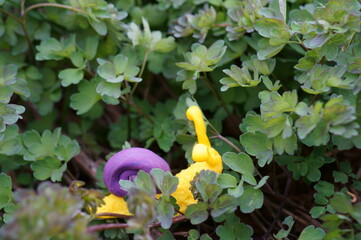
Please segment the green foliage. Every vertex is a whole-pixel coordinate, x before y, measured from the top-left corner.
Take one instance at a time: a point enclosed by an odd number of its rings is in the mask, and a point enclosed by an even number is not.
[[[73,140],[66,136],[61,134],[61,129],[59,128],[52,133],[48,130],[44,131],[42,135],[33,130],[23,134],[22,139],[24,147],[24,151],[23,156],[25,161],[32,161],[31,168],[34,172],[34,177],[39,180],[45,180],[49,178],[53,181],[60,181],[64,171],[66,170],[66,163],[76,155],[79,153],[80,149],[77,141]]]
[[[0,209],[2,209],[8,206],[12,200],[13,196],[12,187],[12,183],[11,178],[4,173],[0,173],[0,178],[2,185],[0,188],[1,191],[0,196]]]
[[[139,26],[134,23],[131,23],[127,32],[127,35],[132,42],[133,46],[141,45],[147,52],[156,51],[161,52],[165,52],[163,53],[169,52],[175,48],[175,44],[174,39],[173,37],[163,38],[162,37],[162,33],[159,31],[155,31],[151,32],[148,21],[146,19],[142,18],[142,23],[144,28],[143,32],[139,27]]]
[[[186,89],[190,91],[190,93],[196,93],[196,85],[195,81],[199,76],[199,72],[208,72],[213,71],[213,69],[217,67],[216,63],[217,64],[225,53],[227,48],[224,44],[224,40],[219,40],[215,42],[208,48],[205,46],[198,43],[194,43],[191,48],[191,52],[187,52],[185,55],[186,62],[180,62],[176,63],[177,66],[183,69],[183,70],[178,71],[177,75],[178,75],[177,81],[183,81],[183,89]]]
[[[127,202],[129,209],[135,216],[128,221],[130,231],[131,230],[142,230],[145,235],[149,234],[147,228],[153,223],[155,219],[158,219],[164,229],[170,229],[172,222],[172,218],[175,212],[175,208],[179,208],[175,203],[175,199],[170,194],[176,190],[178,185],[178,178],[171,175],[171,172],[164,172],[163,170],[155,168],[151,171],[150,175],[141,170],[138,172],[136,177],[133,182],[126,180],[120,180],[120,186],[128,191],[127,198]],[[156,188],[163,194],[159,199],[155,199]]]
[[[208,210],[210,210],[210,213],[213,218],[216,218],[224,214],[233,212],[237,206],[236,199],[227,193],[222,195],[222,189],[221,185],[217,183],[217,177],[215,172],[202,170],[199,174],[197,173],[191,183],[191,189],[194,196],[199,202],[195,204],[191,204],[187,209],[185,213],[185,217],[191,220],[191,224],[198,224],[203,222],[207,219],[209,215]]]
[[[252,240],[251,236],[253,235],[253,231],[251,227],[245,224],[240,222],[239,219],[233,214],[229,214],[231,215],[228,215],[224,224],[217,227],[216,232],[218,236],[219,236],[221,240],[232,239],[238,239],[236,238],[247,240]]]
[[[203,224],[192,231],[184,222],[174,224],[177,205],[171,194],[177,189],[178,179],[171,174],[155,169],[149,174],[140,171],[135,181],[121,183],[129,192],[127,198],[128,206],[135,214],[127,223],[128,228],[99,231],[99,239],[175,239],[181,235],[189,239],[236,239],[267,238],[286,239],[357,239],[361,237],[359,164],[358,157],[361,144],[361,3],[356,0],[224,0],[124,0],[0,1],[0,211],[1,239],[95,239],[85,231],[89,220],[81,208],[94,216],[102,195],[96,190],[82,188],[84,180],[87,188],[97,187],[107,193],[101,178],[104,156],[132,146],[149,148],[166,159],[174,174],[192,163],[192,148],[197,140],[194,126],[184,114],[189,106],[199,105],[203,111],[211,144],[223,156],[223,173],[202,172],[193,179],[191,189],[198,202],[188,207],[184,215],[192,224]],[[90,224],[95,227],[110,223],[120,223],[118,219],[98,219]],[[49,187],[41,182],[48,179],[70,186],[69,191],[56,185]],[[27,189],[28,195],[18,192],[19,187]],[[38,193],[31,190],[40,185]]]
[[[81,212],[83,205],[81,199],[70,194],[69,190],[58,185],[46,183],[43,183],[38,187],[37,192],[32,191],[24,192],[18,192],[17,199],[20,207],[14,212],[12,218],[0,231],[0,235],[2,239],[21,239],[25,238],[40,239],[52,238],[55,239],[96,239],[94,235],[86,232],[86,227],[90,219],[87,215]]]
[[[298,129],[298,136],[306,145],[313,146],[325,145],[330,140],[330,133],[337,135],[341,135],[345,138],[350,138],[358,134],[356,129],[359,128],[359,124],[355,122],[355,109],[344,101],[342,96],[331,98],[324,106],[321,102],[317,102],[309,108],[305,115],[304,113],[298,115],[302,116],[297,120],[296,125]]]
[[[277,240],[279,239],[283,239],[287,237],[291,231],[293,226],[295,222],[291,216],[288,216],[282,223],[282,224],[287,226],[287,230],[283,229],[282,229],[275,235],[274,236]]]
[[[225,91],[229,89],[231,87],[235,87],[239,86],[244,87],[253,87],[258,85],[261,81],[259,76],[257,70],[255,72],[253,78],[251,75],[249,71],[247,66],[243,67],[242,69],[236,66],[237,65],[233,65],[232,64],[231,69],[227,69],[223,70],[229,77],[223,78],[219,81],[224,85],[221,89],[221,91]]]
[[[75,110],[77,110],[77,114],[83,114],[90,110],[94,105],[96,103],[101,99],[101,97],[96,91],[97,86],[99,83],[99,79],[93,79],[90,81],[81,81],[83,82],[79,84],[79,92],[75,94],[72,95],[71,100],[70,106]]]
[[[302,231],[300,236],[299,237],[300,240],[312,239],[319,240],[323,239],[325,235],[325,233],[322,229],[318,228],[314,228],[316,227],[312,226],[313,225],[309,226]]]

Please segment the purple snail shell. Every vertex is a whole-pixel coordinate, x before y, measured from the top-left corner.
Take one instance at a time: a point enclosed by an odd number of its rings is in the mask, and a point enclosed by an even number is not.
[[[138,171],[142,170],[148,173],[154,168],[159,168],[165,171],[170,171],[170,168],[167,162],[162,158],[153,152],[147,149],[134,147],[127,149],[121,151],[112,156],[107,162],[104,168],[103,178],[106,186],[109,191],[113,194],[117,196],[122,197],[126,195],[128,191],[126,191],[120,187],[119,182],[121,180],[133,180],[136,176]]]

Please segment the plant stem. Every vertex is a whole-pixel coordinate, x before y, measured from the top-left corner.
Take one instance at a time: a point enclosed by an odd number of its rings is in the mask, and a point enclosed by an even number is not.
[[[7,15],[12,18],[19,23],[21,23],[21,20],[15,15],[7,11],[2,8],[0,8],[0,12],[5,13],[3,14]]]
[[[304,44],[300,38],[295,34],[295,38],[296,38],[298,42],[297,43],[301,45],[304,49],[304,50],[308,51],[309,50]]]
[[[241,152],[242,152],[239,148],[226,138],[219,134],[218,134],[213,137],[215,137],[222,140],[235,149],[236,151]]]
[[[145,54],[143,60],[140,72],[139,71],[138,77],[141,78],[144,72],[148,56],[149,56],[150,52],[149,49]],[[130,95],[132,97],[139,83],[137,83],[139,82],[135,83],[131,92]]]
[[[86,12],[81,9],[66,5],[55,3],[38,3],[40,4],[35,4],[30,6],[24,11],[23,16],[26,16],[27,13],[32,10],[37,8],[46,7],[54,7],[66,9],[76,12],[86,15],[87,15],[87,12]]]
[[[111,229],[123,229],[128,227],[128,224],[126,223],[110,223],[108,224],[101,224],[93,226],[91,226],[87,228],[87,232],[93,232],[106,230]],[[183,216],[177,216],[172,218],[172,223],[176,223],[181,222],[186,220],[187,219]],[[161,226],[160,222],[157,222],[149,226],[149,230],[151,228],[159,227]]]

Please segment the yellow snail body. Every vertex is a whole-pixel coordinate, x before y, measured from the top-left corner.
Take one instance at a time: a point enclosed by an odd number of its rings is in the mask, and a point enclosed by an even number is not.
[[[194,145],[192,152],[192,158],[195,162],[188,167],[177,174],[176,177],[180,180],[176,191],[172,195],[177,201],[180,208],[179,211],[184,213],[188,205],[198,202],[194,198],[192,193],[190,190],[191,185],[190,183],[196,174],[202,170],[210,170],[218,173],[222,173],[222,159],[220,155],[211,145],[206,133],[206,127],[203,119],[203,115],[199,107],[195,106],[188,107],[186,114],[187,118],[194,123],[198,141],[198,143]],[[111,194],[103,199],[105,203],[97,209],[97,214],[106,213],[113,213],[125,215],[131,215],[128,209],[125,201],[122,197]],[[163,163],[159,163],[162,169],[165,170]],[[115,180],[119,182],[119,176],[115,176]],[[158,158],[152,155],[150,158],[154,157],[157,162]],[[109,176],[105,174],[104,179],[109,178]],[[134,151],[139,151],[139,149],[134,149]],[[114,161],[119,161],[119,159],[114,159]],[[141,150],[145,152],[150,150]],[[133,150],[128,150],[129,152]]]

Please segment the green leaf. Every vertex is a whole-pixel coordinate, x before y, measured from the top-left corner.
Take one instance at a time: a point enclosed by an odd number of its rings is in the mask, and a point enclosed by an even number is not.
[[[124,77],[120,76],[121,77],[117,77],[116,71],[114,65],[110,62],[105,62],[105,63],[100,65],[97,70],[97,72],[99,75],[100,76],[106,80],[111,83],[119,83],[123,81]]]
[[[30,166],[33,171],[33,174],[35,178],[42,181],[47,179],[51,177],[53,173],[61,167],[61,161],[53,157],[48,156],[41,160],[38,160],[32,163]]]
[[[225,91],[232,87],[239,87],[237,86],[246,87],[253,87],[257,86],[260,82],[261,80],[258,74],[258,70],[256,68],[254,71],[253,78],[249,71],[247,66],[244,66],[242,69],[235,65],[231,65],[230,69],[225,69],[222,71],[228,75],[228,77],[223,78],[219,81],[223,86],[222,85],[221,91]]]
[[[154,51],[165,53],[172,51],[176,46],[176,45],[175,41],[173,37],[170,37],[159,40],[154,47]]]
[[[270,163],[272,161],[273,157],[272,144],[270,140],[268,139],[266,135],[260,132],[255,132],[257,133],[246,133],[240,136],[240,140],[241,144],[245,147],[247,153],[257,158],[259,166],[263,167],[266,163]]]
[[[4,132],[4,136],[2,140],[0,142],[0,153],[6,155],[14,155],[18,153],[22,150],[21,136],[19,134],[19,129],[17,125],[9,125]]]
[[[93,28],[99,35],[104,36],[107,34],[107,27],[105,23],[100,20],[91,18],[92,17],[88,17],[88,20],[90,24]]]
[[[78,68],[83,68],[85,65],[83,54],[80,52],[73,52],[71,55],[71,60],[75,67],[76,66]]]
[[[3,187],[1,185],[0,190],[0,209],[4,208],[8,203],[10,203],[13,197],[13,193],[11,188]]]
[[[341,96],[331,98],[324,106],[321,102],[316,102],[315,105],[310,107],[308,114],[299,118],[296,122],[297,132],[300,139],[304,139],[303,142],[309,146],[315,146],[324,145],[330,140],[330,133],[341,135],[346,138],[350,138],[358,134],[356,130],[359,126],[357,123],[353,122],[355,119],[354,113],[355,111],[353,107],[349,105],[344,101],[342,96]]]
[[[252,240],[251,236],[253,235],[253,230],[250,226],[240,222],[238,217],[233,214],[227,216],[226,220],[224,224],[225,225],[219,225],[216,230],[216,234],[220,237],[221,240],[238,239],[247,240]]]
[[[192,52],[188,52],[185,57],[188,62],[182,62],[176,63],[177,67],[183,68],[188,71],[199,72],[208,72],[213,70],[216,66],[216,65],[221,59],[225,52],[227,47],[223,45],[225,44],[223,40],[219,40],[215,42],[208,48],[204,46],[197,43],[193,44],[191,48]]]
[[[157,188],[164,194],[166,195],[170,195],[172,193],[176,191],[179,181],[179,179],[171,174],[170,172],[165,172],[161,169],[156,168],[152,169],[150,173],[153,178]]]
[[[84,53],[83,51],[84,56],[87,60],[91,60],[94,59],[97,53],[97,51],[99,43],[99,38],[96,36],[88,36],[86,39]]]
[[[172,233],[168,230],[162,229],[160,229],[160,233],[161,232],[164,234],[157,239],[158,240],[175,240],[175,238],[174,238]]]
[[[0,132],[4,132],[6,127],[6,125],[10,125],[15,123],[17,120],[23,118],[19,115],[22,114],[25,110],[26,109],[22,106],[13,104],[8,104],[1,102],[0,103]]]
[[[334,197],[330,200],[330,203],[333,208],[338,212],[343,213],[351,213],[353,210],[352,204],[350,199],[347,198],[344,194],[340,193],[335,193]]]
[[[121,91],[121,83],[114,83],[103,81],[99,83],[96,89],[96,92],[102,96],[107,96],[118,99],[122,94]]]
[[[223,189],[224,188],[235,187],[237,186],[237,179],[233,176],[229,174],[223,173],[222,173],[218,176],[217,181],[217,183],[221,185]]]
[[[172,218],[175,212],[173,207],[170,203],[166,201],[164,197],[161,197],[159,201],[157,203],[156,208],[158,215],[158,219],[161,224],[162,228],[168,229],[171,227],[172,223]]]
[[[79,92],[72,95],[70,99],[71,99],[70,107],[77,111],[77,115],[83,114],[89,111],[94,105],[96,103],[101,99],[101,96],[96,92],[96,88],[99,82],[99,79],[92,79],[90,82],[85,80],[81,82],[78,86],[78,88]]]
[[[211,203],[211,208],[213,208],[211,211],[211,216],[214,218],[216,218],[224,214],[230,213],[235,211],[237,206],[236,198],[235,198],[232,196],[225,194],[223,195],[221,195],[212,205]]]
[[[45,60],[60,60],[64,58],[70,58],[72,53],[75,52],[76,48],[75,39],[75,35],[70,35],[70,37],[66,39],[61,39],[60,41],[54,38],[50,38],[42,41],[40,45],[36,46],[36,50],[37,48],[38,52],[36,55],[36,60],[40,61]]]
[[[11,65],[1,66],[0,67],[0,86],[8,86],[13,84],[17,81],[16,77],[17,73],[17,69],[18,70],[16,65],[10,64]]]
[[[262,207],[264,198],[262,191],[258,189],[255,189],[251,187],[246,187],[248,188],[245,188],[243,193],[239,199],[239,203],[240,209],[243,213],[250,213],[254,211],[256,209],[258,209]]]
[[[134,23],[130,23],[128,28],[127,35],[129,39],[131,39],[133,46],[141,45],[143,47],[148,51],[168,52],[174,49],[176,45],[173,37],[163,38],[162,37],[162,33],[159,31],[153,31],[151,32],[148,21],[144,18],[142,16],[143,32],[138,25]]]
[[[254,186],[255,189],[259,189],[260,188],[266,184],[269,177],[270,176],[263,176],[265,177],[261,177],[263,178],[258,182],[256,186]]]
[[[200,236],[200,234],[197,230],[193,229],[191,229],[188,233],[188,235],[187,240],[198,240]]]
[[[333,171],[332,174],[334,178],[334,180],[336,183],[339,182],[345,184],[348,182],[348,177],[345,173],[337,171]]]
[[[12,203],[8,203],[4,208],[4,213],[3,218],[5,223],[10,223],[13,218],[13,215],[19,207],[19,206]]]
[[[261,131],[263,127],[262,128],[263,122],[261,116],[253,113],[249,113],[249,111],[244,119],[243,119],[241,124],[240,125],[240,130],[243,132],[249,132],[254,133],[257,131]]]
[[[156,188],[149,174],[142,170],[139,170],[136,177],[134,180],[134,184],[135,183],[137,187],[143,190],[147,193],[153,195],[155,195],[156,191]]]
[[[66,87],[72,84],[77,84],[83,79],[84,75],[84,73],[82,69],[72,68],[68,68],[70,69],[66,69],[59,72],[59,78],[62,80],[61,83],[63,87]]]
[[[303,230],[300,235],[298,239],[299,240],[322,240],[326,233],[325,232],[325,231],[319,228],[315,228],[315,227],[311,225],[303,229]]]
[[[321,194],[327,197],[329,197],[333,195],[334,193],[334,185],[328,182],[324,181],[319,181],[314,187],[315,190]]]
[[[242,195],[244,190],[243,183],[244,183],[242,178],[241,180],[237,186],[232,188],[228,188],[228,194],[236,198],[238,198]]]
[[[310,211],[310,215],[311,213],[312,218],[318,218],[322,215],[326,213],[326,211],[325,207],[321,206],[317,206],[313,207]]]
[[[287,230],[283,229],[282,229],[275,235],[274,236],[277,240],[286,238],[289,234],[290,233],[295,222],[292,217],[293,216],[290,216],[286,217],[284,221],[282,223],[283,225],[287,225]]]
[[[265,60],[275,56],[276,55],[284,48],[285,44],[273,46],[269,44],[268,39],[261,39],[263,40],[259,41],[259,45],[260,49],[257,52],[257,57],[261,60]]]
[[[205,221],[208,217],[208,210],[207,212],[208,207],[206,203],[198,202],[200,203],[189,205],[186,210],[185,215],[186,218],[191,220],[192,225],[196,225]]]
[[[222,157],[224,163],[234,171],[241,173],[244,180],[248,183],[252,185],[256,185],[257,183],[254,177],[253,178],[254,166],[252,159],[246,154],[244,153],[235,154],[237,153],[227,152]]]
[[[0,189],[0,209],[4,208],[8,203],[10,203],[13,197],[12,186],[12,182],[10,176],[9,176],[4,173],[0,173],[0,180],[1,184]]]

